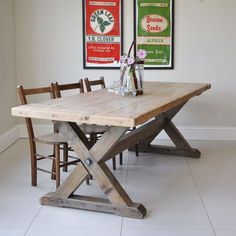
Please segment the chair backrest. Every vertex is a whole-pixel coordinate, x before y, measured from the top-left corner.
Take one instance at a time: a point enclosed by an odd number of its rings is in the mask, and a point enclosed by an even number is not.
[[[22,85],[20,85],[17,87],[20,99],[22,105],[24,105],[28,103],[28,101],[27,97],[39,94],[49,94],[51,99],[52,97],[53,99],[53,92],[51,87],[50,86],[46,87],[32,88],[24,89]],[[27,118],[27,116],[25,119],[27,127],[28,135],[30,140],[33,140],[35,136],[34,135],[33,127],[31,118]]]
[[[58,84],[58,82],[53,82],[51,83],[51,87],[53,91],[53,97],[56,98],[60,98],[61,96],[61,91],[66,91],[75,89],[79,89],[79,93],[84,93],[83,81],[81,78],[80,82],[75,83],[63,84]]]
[[[101,75],[100,79],[96,80],[90,80],[87,78],[84,79],[85,84],[87,92],[91,92],[92,91],[91,86],[101,85],[102,90],[103,89],[106,88],[105,83],[104,77],[102,76]]]

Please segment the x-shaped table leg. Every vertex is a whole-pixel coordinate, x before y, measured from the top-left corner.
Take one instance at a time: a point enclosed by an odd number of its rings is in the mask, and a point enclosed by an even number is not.
[[[201,154],[199,150],[197,149],[192,148],[179,131],[171,120],[173,119],[173,118],[179,111],[184,105],[185,103],[182,104],[166,112],[162,113],[162,118],[163,116],[164,121],[160,126],[159,124],[159,128],[143,141],[142,140],[139,144],[139,152],[147,152],[151,153],[164,154],[180,156],[188,157],[193,158],[199,158]],[[175,147],[166,146],[158,145],[151,145],[151,143],[155,138],[162,130],[164,130],[173,142],[175,145]],[[135,147],[131,147],[128,151],[135,151]]]
[[[41,198],[41,204],[54,206],[67,207],[113,213],[117,215],[135,218],[143,218],[146,214],[146,210],[144,206],[140,204],[132,202],[128,195],[119,183],[105,163],[103,159],[106,154],[112,151],[115,147],[118,141],[126,132],[127,128],[119,127],[110,127],[108,131],[106,131],[94,146],[90,147],[89,143],[82,131],[73,123],[60,122],[56,122],[57,129],[69,140],[69,144],[80,158],[81,162],[72,172],[59,188],[55,192],[49,193]],[[103,199],[91,197],[74,195],[74,193],[88,176],[90,173],[101,189],[107,197],[107,199]]]

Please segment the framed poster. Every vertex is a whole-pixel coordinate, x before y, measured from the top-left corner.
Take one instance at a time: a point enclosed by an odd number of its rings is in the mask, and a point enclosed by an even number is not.
[[[83,62],[84,69],[120,69],[120,55],[122,55],[123,49],[123,14],[122,10],[123,6],[123,0],[83,0],[83,56],[84,64]]]
[[[145,60],[145,69],[173,69],[174,67],[174,29],[174,0],[134,0],[134,37],[136,44],[135,48],[135,52],[139,49],[144,49],[147,53]]]

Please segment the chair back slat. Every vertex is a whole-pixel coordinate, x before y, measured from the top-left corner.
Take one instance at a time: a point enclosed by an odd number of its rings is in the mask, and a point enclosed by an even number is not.
[[[92,88],[90,87],[94,86],[101,85],[102,90],[103,89],[106,88],[105,83],[104,77],[102,76],[101,75],[100,79],[96,80],[90,80],[87,78],[84,79],[85,84],[87,92],[91,92],[92,90]]]
[[[52,92],[51,87],[42,87],[38,88],[34,88],[28,89],[24,89],[24,95],[33,95],[47,93],[51,94]]]
[[[51,86],[53,93],[53,97],[56,98],[60,98],[61,96],[61,91],[71,90],[75,89],[79,89],[79,93],[83,93],[84,91],[83,81],[81,78],[80,82],[75,83],[63,84],[58,84],[58,82],[53,82],[52,81]]]

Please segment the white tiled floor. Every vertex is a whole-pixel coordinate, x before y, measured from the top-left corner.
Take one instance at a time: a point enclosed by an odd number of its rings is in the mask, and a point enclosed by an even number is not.
[[[150,154],[140,154],[139,158],[132,153],[124,152],[125,165],[119,166],[115,174],[134,201],[143,203],[149,212],[144,220],[138,220],[119,217],[114,215],[70,209],[41,206],[38,200],[42,195],[54,189],[55,185],[46,174],[40,173],[38,179],[38,187],[30,187],[30,168],[29,149],[27,140],[20,140],[0,155],[0,236],[47,236],[52,235],[115,236],[215,236],[236,236],[236,142],[212,141],[197,141],[191,142],[192,146],[200,149],[202,153],[201,159],[191,159]],[[93,180],[90,186],[82,185],[79,191],[85,194],[92,194],[96,196],[104,196]],[[48,151],[45,146],[41,146],[41,151]],[[66,178],[65,173],[62,178]]]

